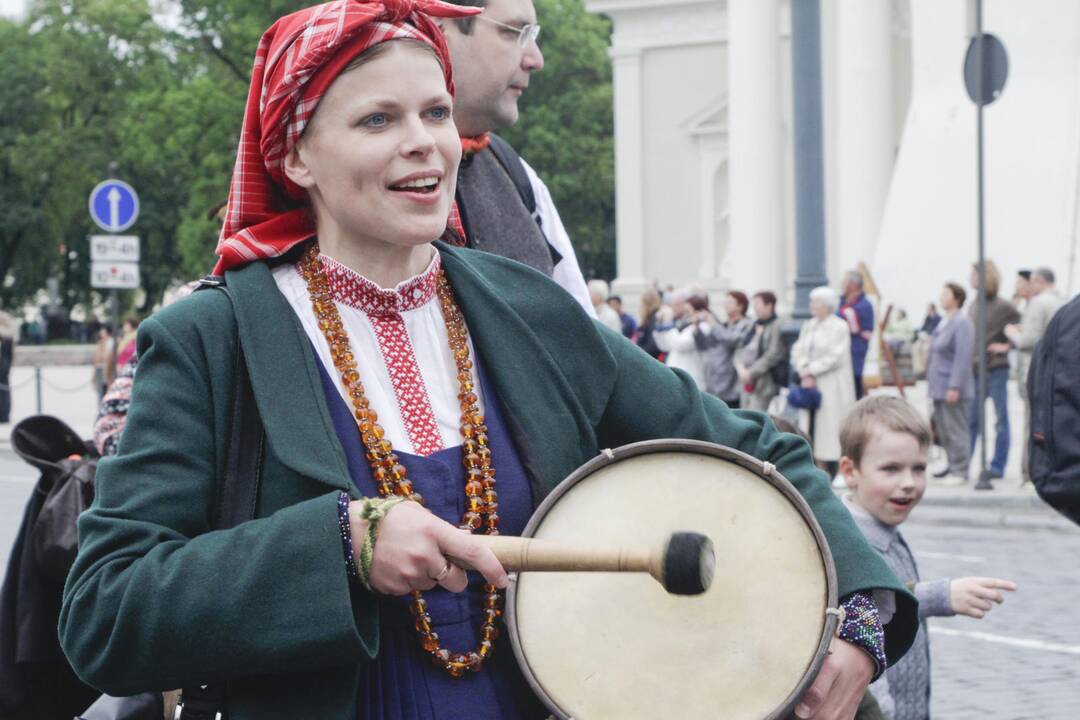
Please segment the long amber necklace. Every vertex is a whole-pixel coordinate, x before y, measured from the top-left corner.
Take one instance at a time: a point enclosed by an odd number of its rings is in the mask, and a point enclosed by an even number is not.
[[[414,490],[406,469],[400,462],[366,397],[346,330],[333,300],[329,282],[320,263],[318,242],[313,242],[305,251],[298,266],[307,285],[319,327],[328,342],[335,367],[347,392],[380,497],[403,496],[423,505],[423,497]],[[444,272],[439,268],[437,291],[452,353],[457,368],[465,476],[466,508],[459,527],[471,532],[483,528],[487,534],[497,535],[499,519],[495,479],[484,416],[480,413],[472,376],[467,329]],[[422,649],[430,655],[434,663],[455,677],[462,677],[468,669],[476,673],[492,653],[499,631],[496,623],[502,612],[502,596],[493,584],[484,584],[484,616],[479,647],[468,653],[453,653],[441,646],[438,634],[432,630],[426,602],[419,590],[412,593],[411,609]]]

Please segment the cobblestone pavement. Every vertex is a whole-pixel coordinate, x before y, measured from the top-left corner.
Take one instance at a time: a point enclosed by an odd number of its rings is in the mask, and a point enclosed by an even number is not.
[[[1080,527],[1055,531],[993,527],[959,527],[918,523],[918,509],[903,531],[914,552],[923,578],[991,576],[1014,580],[1019,588],[982,620],[963,617],[930,619],[932,667],[932,717],[936,720],[1076,720],[1080,715]]]

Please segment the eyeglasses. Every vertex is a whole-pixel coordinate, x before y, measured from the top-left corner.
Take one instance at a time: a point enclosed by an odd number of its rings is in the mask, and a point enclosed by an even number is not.
[[[517,44],[524,49],[530,42],[537,43],[542,27],[538,24],[526,24],[520,27],[501,22],[482,15],[477,15],[476,19],[486,22],[517,33]]]

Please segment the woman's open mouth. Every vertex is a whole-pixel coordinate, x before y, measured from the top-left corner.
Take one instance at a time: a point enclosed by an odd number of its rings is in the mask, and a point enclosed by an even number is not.
[[[890,498],[888,502],[895,509],[905,509],[909,508],[914,504],[915,500],[914,498]]]
[[[430,195],[437,192],[441,183],[440,178],[434,176],[424,178],[409,180],[390,186],[390,190],[396,192],[411,193],[415,193],[423,195]]]

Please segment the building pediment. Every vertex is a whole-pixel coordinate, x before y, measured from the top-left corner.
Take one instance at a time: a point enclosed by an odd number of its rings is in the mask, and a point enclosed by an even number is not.
[[[718,99],[685,121],[683,125],[689,135],[697,137],[724,135],[728,134],[728,97],[726,93]]]

